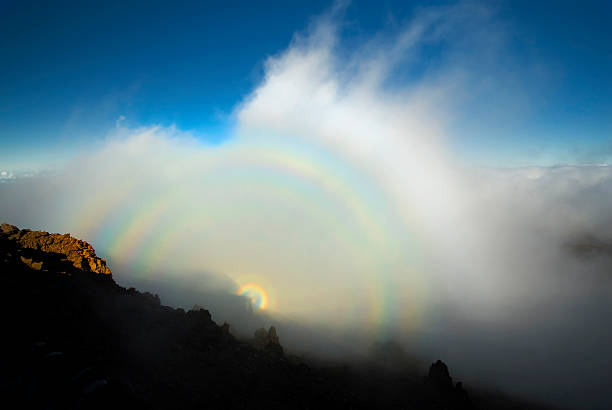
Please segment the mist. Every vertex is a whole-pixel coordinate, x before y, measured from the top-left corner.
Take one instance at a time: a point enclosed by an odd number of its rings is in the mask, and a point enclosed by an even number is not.
[[[590,237],[608,243],[612,238],[612,168],[602,165],[562,165],[551,167],[492,168],[470,164],[454,150],[455,128],[468,100],[495,97],[513,107],[520,104],[526,84],[514,87],[517,78],[498,68],[516,63],[496,60],[507,33],[493,27],[491,10],[469,2],[458,6],[422,10],[391,33],[381,33],[350,53],[342,47],[342,10],[340,6],[314,20],[305,32],[296,34],[286,50],[267,58],[261,80],[231,114],[236,126],[221,144],[205,144],[192,132],[172,126],[128,126],[120,120],[102,144],[50,172],[0,183],[0,214],[3,221],[29,228],[72,234],[91,243],[99,255],[107,259],[117,283],[159,293],[164,303],[187,309],[196,304],[210,309],[216,322],[228,321],[237,334],[247,335],[258,327],[276,323],[283,344],[296,350],[330,356],[363,352],[375,341],[396,340],[422,359],[443,359],[460,379],[570,407],[608,408],[612,402],[612,383],[606,373],[612,364],[610,318],[612,285],[610,256],[598,253],[578,258],[571,247]],[[417,67],[423,50],[431,46],[447,47],[446,57],[402,85],[390,85],[406,66]],[[266,290],[271,303],[265,312],[257,311],[236,289],[252,281]],[[516,115],[511,107],[503,116]]]

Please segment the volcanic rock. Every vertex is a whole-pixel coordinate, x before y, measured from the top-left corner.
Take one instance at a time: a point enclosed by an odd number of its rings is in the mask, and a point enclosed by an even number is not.
[[[0,319],[4,332],[0,342],[0,391],[4,403],[19,403],[19,409],[106,409],[114,407],[137,409],[306,409],[332,408],[357,410],[410,408],[414,409],[533,408],[528,406],[499,406],[495,398],[479,406],[471,390],[469,401],[461,383],[454,388],[446,365],[439,360],[431,366],[428,378],[411,376],[403,371],[391,372],[375,367],[360,367],[358,361],[350,365],[309,361],[290,354],[284,355],[276,328],[259,329],[252,341],[240,341],[231,334],[229,323],[219,327],[213,320],[209,311],[198,306],[186,312],[162,304],[159,296],[118,285],[113,279],[104,259],[98,258],[90,244],[69,236],[20,229],[4,223],[0,228]]]
[[[103,275],[111,275],[111,271],[107,265],[105,259],[97,257],[93,247],[87,242],[71,237],[70,234],[51,234],[47,232],[39,231],[32,231],[28,229],[19,230],[16,226],[4,223],[0,227],[0,240],[4,242],[4,247],[10,247],[22,249],[29,249],[59,256],[61,260],[65,260],[69,262],[76,268],[81,270]],[[23,256],[19,259],[31,268],[38,270],[42,269],[43,263],[39,261],[34,261],[31,259]]]
[[[258,329],[255,333],[253,342],[256,348],[280,355],[284,354],[283,353],[283,349],[281,345],[280,346],[280,341],[274,326],[271,326],[269,330],[267,331],[263,328]]]
[[[428,375],[428,379],[433,385],[441,390],[445,390],[448,391],[453,389],[453,383],[449,373],[448,368],[446,364],[440,360],[438,360],[430,366]]]

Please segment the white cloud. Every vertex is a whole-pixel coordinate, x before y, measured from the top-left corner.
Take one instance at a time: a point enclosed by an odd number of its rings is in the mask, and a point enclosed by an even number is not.
[[[233,282],[256,281],[270,292],[272,308],[281,315],[335,326],[339,332],[355,327],[385,334],[420,335],[431,347],[446,349],[451,361],[466,358],[465,373],[483,363],[500,367],[500,383],[517,386],[521,381],[501,368],[520,369],[528,363],[510,363],[509,344],[500,340],[496,354],[459,351],[462,337],[486,351],[479,332],[509,329],[524,337],[514,344],[536,349],[554,342],[559,351],[570,352],[569,345],[557,341],[573,331],[576,321],[564,319],[565,307],[593,298],[589,313],[596,327],[605,316],[606,291],[611,286],[602,263],[585,264],[564,253],[563,242],[585,233],[607,237],[611,225],[612,173],[608,166],[506,169],[471,169],[459,165],[450,146],[450,120],[481,73],[463,69],[478,65],[472,59],[481,52],[488,63],[501,37],[489,30],[491,41],[474,51],[474,30],[487,27],[487,12],[473,5],[424,11],[394,37],[375,40],[348,54],[341,46],[334,19],[324,18],[304,35],[297,37],[286,51],[267,60],[265,78],[234,112],[238,122],[237,134],[220,146],[203,146],[192,135],[172,127],[125,128],[122,116],[103,149],[84,154],[55,176],[5,186],[0,211],[8,221],[30,227],[72,233],[93,242],[97,250],[109,259],[120,281],[137,281],[139,276],[163,272],[177,281],[193,279],[193,272],[206,272],[206,286],[229,291]],[[404,85],[389,81],[401,66],[419,56],[421,46],[441,42],[457,44],[446,63]],[[528,335],[543,322],[554,322],[560,328],[545,330],[537,341]],[[457,329],[458,324],[484,323],[483,327]],[[552,373],[542,383],[558,382]],[[574,353],[579,361],[587,352]],[[534,358],[545,363],[545,354]]]

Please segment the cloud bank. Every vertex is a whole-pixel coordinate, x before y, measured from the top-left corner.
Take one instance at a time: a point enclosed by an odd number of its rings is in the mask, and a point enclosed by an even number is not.
[[[26,178],[0,185],[2,219],[23,226],[73,234],[91,242],[99,253],[107,258],[119,283],[150,286],[175,304],[187,307],[200,295],[217,308],[216,319],[241,317],[234,307],[245,301],[232,294],[241,285],[253,281],[268,291],[271,315],[332,330],[331,337],[357,333],[368,343],[382,338],[403,341],[423,356],[442,357],[467,380],[485,381],[544,400],[577,405],[588,400],[593,408],[611,403],[604,371],[612,362],[606,321],[610,313],[610,264],[607,258],[577,259],[565,245],[588,234],[609,241],[611,234],[612,170],[607,166],[571,166],[547,168],[487,169],[462,165],[452,148],[453,119],[468,96],[519,98],[506,87],[514,81],[496,72],[496,57],[505,33],[492,29],[490,11],[474,4],[424,10],[394,33],[382,35],[350,52],[343,48],[338,10],[315,21],[305,33],[296,36],[286,50],[268,59],[261,84],[235,109],[236,133],[216,147],[203,144],[190,133],[171,127],[126,128],[121,117],[103,147],[82,155],[50,176]],[[420,58],[432,48],[445,50],[437,64],[400,82],[402,71],[419,66]],[[499,87],[489,84],[494,76]]]

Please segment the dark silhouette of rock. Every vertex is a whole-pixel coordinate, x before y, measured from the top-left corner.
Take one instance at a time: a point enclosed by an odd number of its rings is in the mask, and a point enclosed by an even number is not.
[[[280,340],[277,334],[275,326],[271,326],[269,330],[267,331],[263,328],[256,330],[254,336],[253,343],[256,348],[278,355],[283,356],[283,349],[280,344]]]
[[[268,332],[268,344],[271,344],[280,345],[280,341],[276,331],[276,328],[273,326],[271,326]]]
[[[428,380],[437,388],[444,391],[450,391],[453,387],[453,383],[449,373],[448,368],[446,364],[440,360],[438,360],[430,366],[428,376]]]
[[[255,331],[254,336],[253,343],[256,348],[263,349],[266,345],[268,341],[268,335],[267,331],[263,328],[260,328]]]
[[[284,354],[276,328],[258,329],[252,341],[239,341],[231,334],[229,324],[217,325],[208,310],[199,307],[188,311],[164,306],[157,295],[119,286],[113,279],[103,259],[98,258],[90,245],[69,236],[22,230],[4,223],[0,228],[0,318],[4,334],[0,341],[0,391],[4,403],[18,403],[19,409],[106,409],[110,408],[149,409],[306,409],[333,408],[370,409],[374,408],[457,409],[471,408],[462,384],[453,387],[447,367],[440,361],[431,366],[428,378],[406,378],[401,372],[393,373],[374,368],[309,362],[296,356]],[[492,398],[479,408],[503,408]],[[432,382],[444,386],[451,385],[450,393],[430,386]]]
[[[429,384],[434,387],[435,390],[438,391],[443,402],[451,408],[460,410],[463,409],[470,409],[473,407],[466,391],[463,386],[463,382],[457,382],[454,386],[447,365],[439,359],[429,367],[428,379]]]
[[[456,401],[458,405],[459,408],[465,409],[470,407],[470,402],[469,398],[468,393],[463,387],[463,383],[461,382],[457,382],[455,386],[455,391]]]

